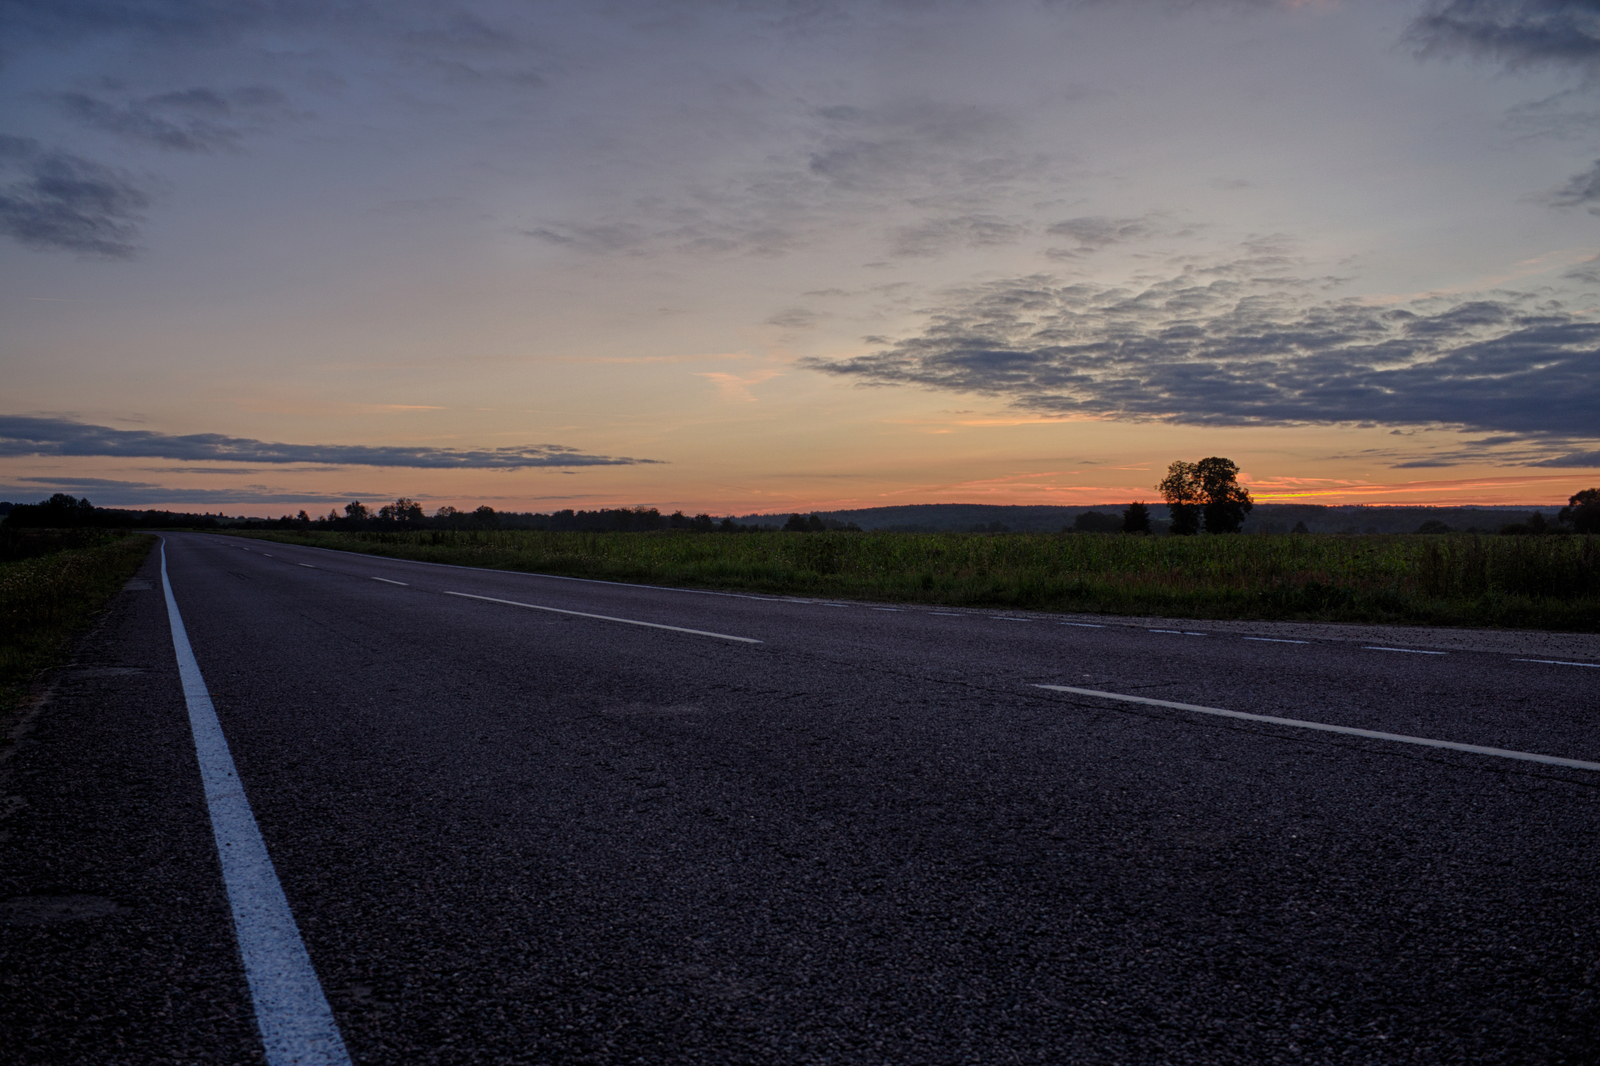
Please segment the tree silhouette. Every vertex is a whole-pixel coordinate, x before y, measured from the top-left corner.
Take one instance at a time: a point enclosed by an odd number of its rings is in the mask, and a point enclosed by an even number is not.
[[[1171,521],[1170,532],[1175,535],[1193,535],[1199,532],[1201,513],[1202,493],[1197,465],[1178,460],[1169,465],[1167,475],[1156,487],[1162,494],[1168,508]]]
[[[1578,533],[1600,533],[1600,488],[1590,488],[1581,491],[1569,498],[1569,504],[1558,513],[1558,520],[1562,523],[1570,522]]]
[[[1199,461],[1195,468],[1204,502],[1205,529],[1209,533],[1238,533],[1244,518],[1254,506],[1248,491],[1238,484],[1239,467],[1230,460],[1220,457],[1209,457]]]
[[[1230,460],[1215,456],[1202,459],[1197,463],[1175,461],[1169,467],[1167,476],[1157,487],[1162,493],[1171,514],[1171,533],[1190,536],[1199,532],[1202,515],[1207,533],[1237,533],[1245,516],[1254,507],[1249,494],[1237,481],[1240,468]]]
[[[1122,533],[1151,533],[1150,515],[1147,506],[1142,502],[1135,502],[1130,504],[1122,513]]]

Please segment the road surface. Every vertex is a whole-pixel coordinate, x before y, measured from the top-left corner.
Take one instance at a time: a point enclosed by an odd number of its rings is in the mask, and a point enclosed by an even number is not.
[[[353,1063],[1576,1063],[1600,1060],[1600,769],[1600,642],[1569,637],[1560,656],[1508,638],[1502,651],[1446,650],[1439,640],[1363,642],[1312,627],[1170,624],[690,592],[418,564],[222,537],[170,534],[164,543],[173,601],[331,1027]],[[156,552],[59,680],[7,762],[0,797],[0,1062],[243,1063],[268,1061],[241,945],[257,918],[235,913],[201,771]],[[1206,713],[1192,706],[1395,735],[1398,740]],[[323,1047],[278,1061],[336,1061]]]

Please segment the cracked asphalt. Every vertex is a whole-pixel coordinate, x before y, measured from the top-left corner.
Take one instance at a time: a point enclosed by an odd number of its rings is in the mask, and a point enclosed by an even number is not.
[[[1600,773],[1047,692],[1055,684],[1581,759],[1600,760],[1600,668],[1600,637],[1538,641],[1393,630],[1367,637],[1334,627],[1180,624],[709,594],[440,567],[203,535],[167,535],[172,588],[260,828],[355,1063],[1591,1063],[1600,1060]],[[153,556],[56,682],[0,772],[0,1062],[243,1063],[264,1061],[232,934]]]

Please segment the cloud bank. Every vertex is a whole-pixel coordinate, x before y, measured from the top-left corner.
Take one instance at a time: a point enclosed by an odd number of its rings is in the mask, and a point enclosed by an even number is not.
[[[159,458],[189,461],[226,461],[277,464],[392,467],[426,469],[471,469],[502,470],[655,464],[658,460],[590,455],[558,444],[475,450],[418,447],[281,444],[213,434],[169,435],[146,431],[120,430],[56,418],[0,416],[0,456]]]
[[[871,385],[906,385],[1007,398],[1020,408],[1065,415],[1206,425],[1374,424],[1458,426],[1474,430],[1594,440],[1600,435],[1600,324],[1522,294],[1498,293],[1467,301],[1422,300],[1403,306],[1316,299],[1317,282],[1289,277],[1261,277],[1235,263],[1123,288],[1059,283],[1047,276],[1017,278],[954,291],[919,332],[858,358],[806,360],[808,368]]]

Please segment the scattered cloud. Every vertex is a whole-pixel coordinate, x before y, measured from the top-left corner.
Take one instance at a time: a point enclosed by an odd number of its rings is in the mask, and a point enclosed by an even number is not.
[[[1009,131],[1012,119],[997,110],[924,99],[909,99],[866,106],[844,104],[817,108],[815,114],[822,126],[818,143],[808,154],[808,171],[837,188],[856,190],[894,184],[898,189],[907,175],[921,178],[947,172],[952,168],[982,167],[1001,180],[1022,161],[987,156],[983,151],[996,135]]]
[[[802,307],[795,307],[782,310],[773,314],[766,319],[766,324],[773,325],[788,329],[805,329],[814,326],[819,320],[821,316],[816,312]]]
[[[1600,202],[1600,159],[1588,169],[1570,178],[1567,183],[1548,197],[1549,202],[1555,206],[1588,206],[1589,213],[1600,213],[1600,208],[1589,206]]]
[[[951,250],[1000,246],[1014,243],[1027,233],[1025,228],[991,215],[966,215],[957,217],[933,219],[896,229],[892,235],[891,254],[900,257],[927,257],[940,255]]]
[[[34,139],[0,135],[0,173],[11,179],[0,185],[0,233],[26,246],[42,250],[62,250],[112,259],[128,259],[135,255],[140,212],[149,204],[149,196],[125,173],[60,150],[46,149]]]
[[[920,332],[853,359],[804,359],[807,368],[873,385],[905,385],[1001,397],[1025,411],[1081,417],[1212,425],[1354,424],[1455,425],[1477,430],[1594,440],[1600,400],[1600,324],[1523,294],[1496,292],[1457,302],[1437,297],[1401,306],[1318,299],[1316,280],[1240,269],[1260,257],[1252,256],[1136,286],[1106,287],[1035,275],[951,291]]]
[[[723,198],[712,209],[700,204],[671,206],[656,204],[640,206],[637,218],[620,218],[590,223],[547,222],[512,232],[552,245],[593,254],[622,254],[644,256],[666,251],[695,256],[744,255],[775,257],[793,249],[799,238],[783,224],[732,198]]]
[[[1052,259],[1071,259],[1084,258],[1108,247],[1165,236],[1188,236],[1193,229],[1178,226],[1166,214],[1151,212],[1138,217],[1114,218],[1103,216],[1082,216],[1061,221],[1048,226],[1045,231],[1048,236],[1069,238],[1075,246],[1050,248],[1046,254]]]
[[[58,418],[0,416],[0,456],[88,456],[157,458],[188,461],[224,461],[275,464],[301,464],[442,469],[521,469],[547,467],[562,468],[651,464],[659,460],[591,455],[558,444],[471,450],[416,446],[300,445],[265,442],[216,434],[169,435],[146,431],[119,430]]]

